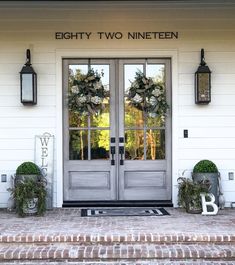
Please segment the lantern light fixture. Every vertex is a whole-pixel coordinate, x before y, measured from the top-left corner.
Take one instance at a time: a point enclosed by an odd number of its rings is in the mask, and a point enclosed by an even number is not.
[[[33,105],[37,104],[37,75],[34,70],[31,64],[31,58],[30,49],[27,49],[26,52],[26,62],[22,69],[20,73],[20,79],[21,99],[21,103],[25,105]]]
[[[211,102],[211,72],[209,68],[206,64],[204,54],[204,49],[201,49],[201,62],[196,72],[195,73],[195,103],[198,104],[207,104]]]

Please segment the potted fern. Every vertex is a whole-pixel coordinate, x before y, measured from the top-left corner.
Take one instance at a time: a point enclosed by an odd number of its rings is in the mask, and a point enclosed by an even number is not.
[[[46,181],[37,165],[32,162],[24,162],[18,167],[16,171],[15,181],[14,188],[10,189],[12,196],[15,200],[16,208],[17,213],[21,216],[36,214],[41,215],[45,212],[46,208]]]
[[[178,196],[178,202],[179,206],[181,206],[189,213],[201,213],[202,211],[202,207],[200,194],[203,193],[208,193],[210,186],[210,182],[207,180],[203,180],[196,182],[189,178],[181,177],[179,178],[178,179],[178,185],[179,189]]]
[[[218,206],[219,194],[219,182],[220,174],[217,167],[212,161],[208,160],[201,160],[194,166],[192,176],[193,180],[197,182],[198,181],[207,180],[211,183],[211,187],[209,191],[210,192],[215,196],[215,202]]]

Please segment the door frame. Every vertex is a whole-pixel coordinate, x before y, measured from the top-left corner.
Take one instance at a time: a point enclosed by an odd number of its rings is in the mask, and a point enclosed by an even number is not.
[[[171,157],[172,165],[172,201],[174,206],[177,206],[177,195],[178,191],[177,184],[177,180],[179,168],[178,163],[178,97],[178,51],[175,49],[168,50],[156,49],[127,49],[123,50],[119,49],[57,49],[56,52],[56,134],[56,145],[55,143],[56,151],[56,165],[55,167],[56,171],[55,176],[56,174],[55,188],[56,194],[54,194],[54,207],[62,207],[63,201],[63,100],[62,102],[63,92],[62,59],[67,58],[69,59],[74,58],[105,58],[109,59],[116,58],[122,58],[126,59],[130,58],[144,58],[148,57],[153,58],[171,58],[172,101],[171,113],[172,119],[172,159]]]

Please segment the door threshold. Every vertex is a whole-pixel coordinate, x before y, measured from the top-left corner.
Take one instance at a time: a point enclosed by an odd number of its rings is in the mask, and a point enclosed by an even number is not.
[[[140,200],[130,201],[132,200],[127,200],[123,201],[64,201],[62,207],[173,207],[173,205],[172,201],[168,200],[154,200],[156,201],[151,200],[147,201],[147,200],[142,201]]]

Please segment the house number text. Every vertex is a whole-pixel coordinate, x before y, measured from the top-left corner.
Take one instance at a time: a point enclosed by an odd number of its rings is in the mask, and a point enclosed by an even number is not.
[[[160,39],[164,40],[171,39],[178,39],[180,33],[176,32],[164,32],[166,31],[160,32],[158,31],[154,32],[150,31],[148,32],[124,32],[126,33],[120,32],[55,32],[55,39],[58,40],[88,40],[92,39],[109,40],[118,40],[122,39],[135,40],[151,40]]]

